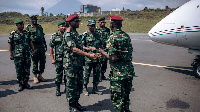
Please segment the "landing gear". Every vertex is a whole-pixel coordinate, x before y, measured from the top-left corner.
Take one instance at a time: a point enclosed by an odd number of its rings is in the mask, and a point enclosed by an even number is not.
[[[194,61],[191,65],[193,66],[194,70],[195,77],[200,78],[200,59],[194,59]]]

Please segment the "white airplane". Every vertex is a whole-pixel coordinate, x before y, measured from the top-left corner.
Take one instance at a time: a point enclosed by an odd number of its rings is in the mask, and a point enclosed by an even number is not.
[[[200,0],[191,0],[180,7],[167,16],[155,25],[148,33],[150,39],[156,42],[165,44],[183,47],[188,48],[188,52],[196,55],[196,56],[193,63],[190,65],[192,65],[194,69],[195,75],[198,78],[200,78]]]

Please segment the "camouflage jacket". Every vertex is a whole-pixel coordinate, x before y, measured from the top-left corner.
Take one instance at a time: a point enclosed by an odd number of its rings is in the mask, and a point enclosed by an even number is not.
[[[17,30],[15,30],[11,32],[9,37],[8,42],[9,43],[12,45],[12,50],[14,58],[15,57],[26,58],[30,58],[30,49],[31,51],[29,43],[31,42],[30,35],[30,33],[25,30],[24,29],[22,33],[17,32],[19,31]]]
[[[63,35],[61,35],[59,31],[53,34],[52,35],[50,41],[49,46],[55,49],[55,60],[62,61],[63,59],[63,39],[64,41],[63,37],[64,39]]]
[[[110,29],[106,27],[103,29],[99,27],[97,27],[96,30],[101,36],[101,38],[100,38],[102,42],[103,47],[105,50],[106,46],[106,42],[110,34]]]
[[[120,29],[116,29],[113,34],[111,34],[107,41],[107,47],[109,56],[110,55],[115,55],[117,56],[117,60],[113,61],[110,60],[110,62],[112,73],[110,75],[110,79],[115,81],[117,80],[121,80],[125,79],[129,77],[133,77],[135,75],[134,70],[134,68],[131,61],[132,61],[132,55],[133,49],[129,35]]]
[[[80,35],[79,35],[77,31],[75,31],[70,27],[69,27],[64,34],[63,47],[64,52],[64,56],[63,63],[65,68],[78,67],[82,67],[83,65],[83,58],[84,60],[83,56],[80,55],[73,52],[72,53],[71,47],[73,47],[73,46],[81,50],[83,50],[82,39]]]
[[[101,38],[99,34],[99,33],[96,32],[92,34],[92,33],[89,32],[91,31],[86,31],[88,32],[84,32],[82,35],[82,41],[84,46],[87,47],[95,47],[97,50],[97,52],[102,44],[101,40],[99,39]],[[85,62],[89,63],[92,62],[97,62],[100,60],[94,60],[89,57],[85,57]],[[90,53],[94,53],[91,51],[86,51],[86,52]]]
[[[27,25],[25,29],[30,32],[32,41],[34,42],[32,43],[37,42],[44,42],[42,43],[46,44],[44,36],[46,34],[44,34],[42,26],[38,24],[39,25]]]

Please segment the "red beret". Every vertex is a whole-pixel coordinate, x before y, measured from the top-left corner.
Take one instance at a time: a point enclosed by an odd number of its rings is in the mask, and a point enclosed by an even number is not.
[[[78,14],[73,14],[69,16],[68,17],[66,20],[68,22],[74,19],[74,18],[78,18],[79,17]]]
[[[114,15],[110,15],[110,20],[113,21],[123,21],[123,20],[120,16]]]

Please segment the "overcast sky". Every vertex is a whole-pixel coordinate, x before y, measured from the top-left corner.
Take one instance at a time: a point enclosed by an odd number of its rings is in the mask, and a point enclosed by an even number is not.
[[[157,8],[165,8],[165,6],[169,6],[171,8],[175,8],[182,5],[191,0],[77,0],[84,4],[92,4],[101,7],[102,11],[109,10],[116,8],[122,9],[124,7],[125,9],[138,10],[144,9],[144,7],[152,8],[156,9]],[[45,11],[46,10],[61,1],[62,0],[0,0],[0,12],[4,12],[11,11],[20,12],[23,14],[30,14],[28,15],[36,14],[40,14],[41,10],[40,12],[41,7],[44,7]]]

